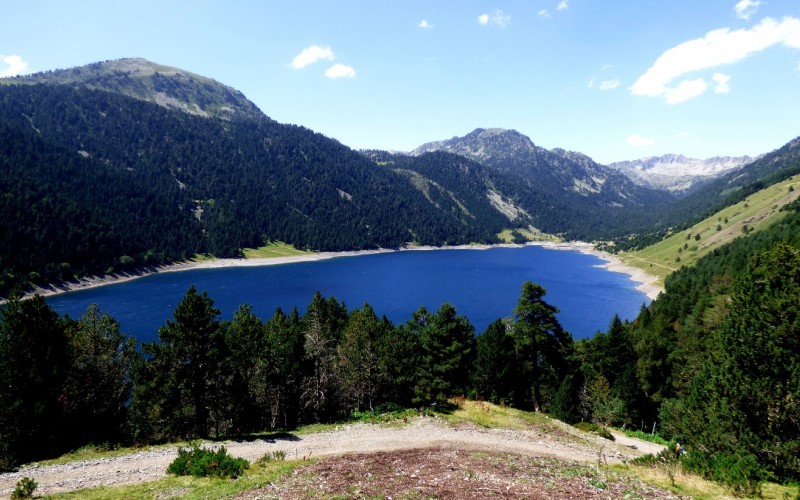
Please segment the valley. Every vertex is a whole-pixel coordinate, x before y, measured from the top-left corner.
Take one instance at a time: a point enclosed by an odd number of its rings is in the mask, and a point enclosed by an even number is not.
[[[522,411],[550,422],[518,433],[415,417],[397,429],[354,425],[355,441],[374,438],[381,446],[353,448],[309,446],[338,457],[321,460],[314,472],[360,466],[361,452],[396,451],[390,442],[411,441],[415,431],[444,446],[436,452],[414,441],[412,456],[431,455],[431,464],[470,459],[450,452],[485,453],[488,438],[502,441],[490,460],[513,461],[542,456],[593,463],[603,478],[613,470],[600,462],[606,449],[625,461],[640,453],[578,430],[618,427],[646,430],[687,448],[686,456],[650,458],[666,489],[653,495],[697,494],[675,483],[675,473],[714,482],[712,494],[752,495],[800,480],[800,380],[800,277],[800,137],[757,155],[698,160],[672,154],[604,165],[579,152],[541,146],[515,129],[469,127],[463,136],[429,141],[407,152],[353,148],[303,126],[281,123],[266,115],[240,91],[196,73],[134,57],[0,79],[0,298],[0,379],[9,381],[0,388],[0,469],[8,470],[97,442],[118,446],[159,444],[185,439],[210,439],[240,447],[251,458],[274,449],[274,443],[239,443],[240,437],[265,432],[291,432],[307,424],[340,425],[382,405],[411,413],[459,402],[491,412]],[[422,306],[423,288],[404,281],[412,272],[385,276],[371,269],[345,271],[345,290],[353,289],[354,275],[399,290],[420,308],[391,318],[390,304],[375,310],[358,296],[349,309],[341,299],[316,293],[307,308],[271,305],[257,316],[245,297],[223,318],[208,293],[190,284],[184,297],[158,300],[170,310],[147,327],[148,341],[141,343],[120,330],[120,321],[93,306],[63,316],[40,295],[171,271],[315,261],[356,254],[361,259],[405,256],[413,249],[492,248],[508,245],[525,252],[531,243],[599,254],[609,270],[633,274],[653,301],[575,338],[561,322],[545,288],[522,275],[521,265],[502,272],[516,280],[514,286],[456,282],[460,271],[479,269],[474,262],[448,269],[457,260],[442,249],[434,266],[449,273],[430,284],[453,295],[464,290],[479,311],[503,293],[502,313],[481,319],[479,329],[445,300]],[[621,308],[601,280],[583,273],[565,296],[587,295]],[[173,449],[159,457],[151,475],[131,478],[132,484],[162,476]],[[287,470],[280,472],[282,492],[306,492]],[[234,284],[256,295],[273,282],[247,284],[242,274]],[[563,483],[580,492],[597,477],[581,473],[580,485]],[[296,286],[294,275],[278,283],[280,295]],[[565,274],[575,266],[550,262],[551,270]],[[580,317],[601,308],[589,305],[571,314]],[[253,492],[263,476],[249,476]],[[648,144],[647,138],[634,135],[629,142]],[[5,492],[18,476],[6,476]],[[381,460],[405,460],[401,453]]]

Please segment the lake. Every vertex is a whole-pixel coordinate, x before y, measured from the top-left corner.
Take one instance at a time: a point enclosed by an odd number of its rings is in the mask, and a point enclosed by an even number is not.
[[[294,306],[304,313],[317,289],[326,297],[334,296],[353,310],[368,302],[379,316],[384,314],[395,324],[405,323],[420,306],[436,311],[444,301],[453,304],[459,314],[466,315],[480,334],[494,319],[512,316],[523,282],[534,281],[547,289],[545,300],[559,309],[558,320],[577,339],[593,336],[597,331],[606,331],[614,315],[633,320],[643,304],[649,304],[650,298],[635,289],[636,284],[626,275],[599,268],[603,261],[597,257],[572,250],[558,250],[537,246],[515,248],[463,249],[394,252],[342,257],[319,261],[263,266],[204,269],[160,273],[127,282],[48,297],[47,301],[57,312],[78,318],[92,302],[119,321],[124,332],[144,342],[157,339],[158,328],[166,322],[190,286],[207,292],[227,320],[241,304],[249,304],[262,320],[269,320],[278,306],[288,313]]]

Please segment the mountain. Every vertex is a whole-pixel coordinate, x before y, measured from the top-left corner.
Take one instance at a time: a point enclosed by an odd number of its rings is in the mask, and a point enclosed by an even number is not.
[[[338,142],[310,130],[273,121],[232,89],[208,79],[140,60],[125,60],[19,78],[3,79],[0,83],[0,193],[7,193],[0,201],[0,295],[16,284],[45,283],[186,259],[202,252],[224,257],[241,255],[241,249],[277,240],[311,250],[345,250],[401,246],[411,242],[428,245],[496,242],[499,231],[516,226],[486,200],[476,205],[459,193],[420,189],[420,178],[377,163]],[[162,93],[175,99],[166,105]]]
[[[685,192],[734,170],[738,170],[756,159],[748,156],[736,157],[716,157],[705,159],[688,158],[682,155],[669,154],[661,156],[649,157],[631,161],[614,162],[606,166],[623,173],[639,185],[659,189],[663,189],[677,193]]]
[[[86,66],[57,70],[10,78],[0,79],[1,84],[55,84],[111,92],[154,103],[166,108],[175,109],[198,116],[228,119],[235,118],[264,118],[263,113],[239,91],[216,81],[184,70],[158,64],[139,58],[127,58],[117,60],[94,63]]]
[[[641,188],[616,171],[598,164],[586,155],[562,149],[548,150],[534,144],[530,138],[516,131],[497,128],[484,129],[479,128],[464,136],[424,144],[410,153],[416,155],[433,151],[445,151],[469,158],[497,171],[523,178],[534,186],[567,196],[578,195],[596,199],[601,203],[624,206],[647,204],[667,199],[663,194],[651,189]]]

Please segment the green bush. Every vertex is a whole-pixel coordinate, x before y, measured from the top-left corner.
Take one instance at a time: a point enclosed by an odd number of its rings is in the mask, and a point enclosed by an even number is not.
[[[167,473],[182,476],[190,475],[196,477],[238,478],[249,466],[249,462],[243,458],[231,457],[223,445],[217,450],[204,448],[194,445],[190,449],[179,448],[177,458],[168,466]]]
[[[12,494],[10,499],[15,500],[31,498],[38,485],[36,481],[28,477],[24,477],[18,481]]]

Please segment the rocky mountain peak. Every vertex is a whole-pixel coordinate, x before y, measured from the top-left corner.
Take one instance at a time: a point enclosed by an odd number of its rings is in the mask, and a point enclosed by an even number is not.
[[[731,171],[741,168],[756,159],[748,156],[737,157],[721,156],[705,159],[697,159],[678,154],[667,154],[661,156],[647,157],[636,160],[611,163],[608,167],[623,173],[639,185],[676,192],[680,192],[688,190]]]
[[[4,83],[19,84],[32,84],[37,83],[78,86],[121,94],[138,99],[155,103],[164,107],[176,109],[194,115],[227,119],[238,118],[260,119],[264,117],[263,113],[239,91],[211,79],[177,68],[158,64],[142,58],[127,58],[116,60],[100,62],[69,69],[50,71],[4,79]]]

